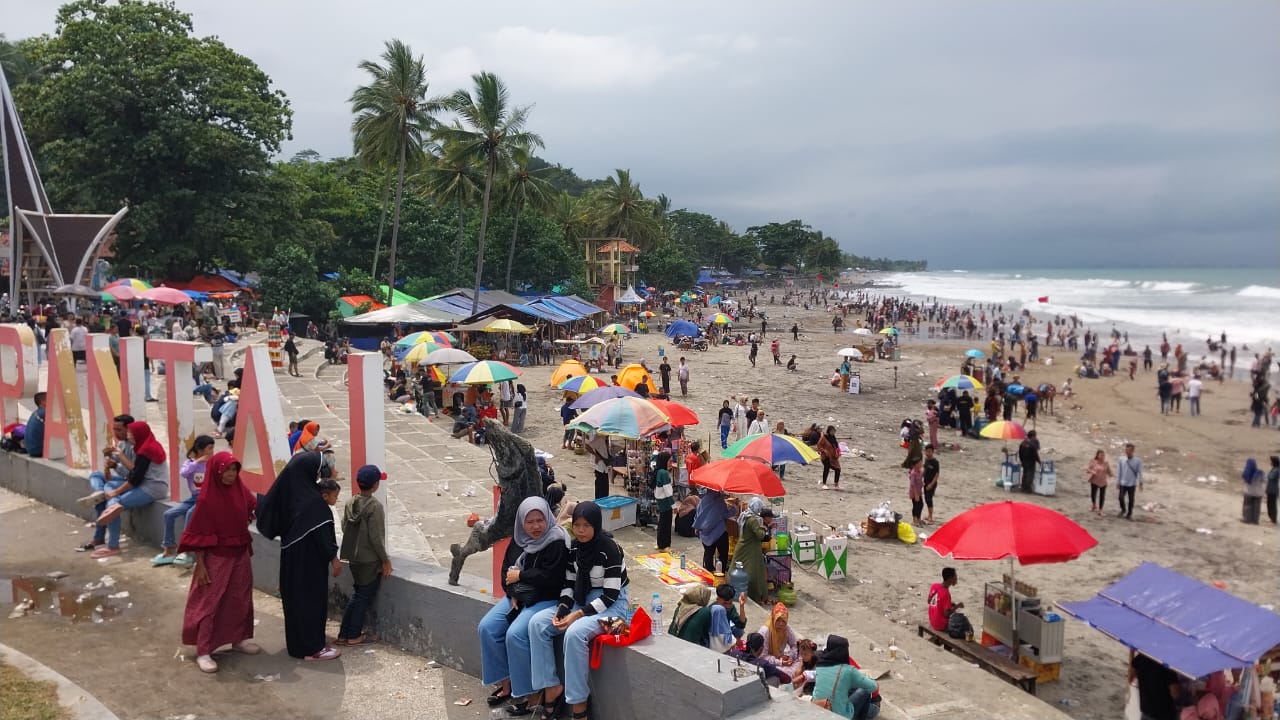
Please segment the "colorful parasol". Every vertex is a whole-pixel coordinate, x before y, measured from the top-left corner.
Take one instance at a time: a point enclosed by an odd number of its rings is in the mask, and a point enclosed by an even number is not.
[[[728,494],[744,494],[760,495],[771,498],[784,496],[786,492],[780,480],[767,464],[739,458],[718,460],[698,468],[689,475],[689,483],[716,490]]]
[[[393,353],[401,363],[412,366],[422,363],[429,354],[445,348],[429,341],[425,341],[411,346],[393,348]]]
[[[880,334],[884,334],[895,335],[899,334],[898,328],[892,327],[888,327],[879,331]]]
[[[116,287],[127,287],[135,291],[140,292],[146,290],[152,289],[153,286],[145,281],[135,278],[120,278],[106,285],[104,290]]]
[[[820,459],[820,455],[812,448],[805,444],[799,439],[791,436],[770,433],[749,435],[732,444],[721,453],[721,458],[747,458],[759,460],[770,465],[775,465],[791,463],[805,465]]]
[[[491,384],[515,379],[522,373],[518,369],[500,361],[485,360],[467,364],[462,366],[450,376],[449,381],[453,383],[464,384]]]
[[[561,363],[552,374],[549,383],[553,387],[558,387],[559,384],[570,377],[583,376],[588,375],[588,369],[579,361],[570,359]]]
[[[620,323],[612,323],[600,328],[599,332],[603,335],[610,335],[614,334],[629,335],[631,331],[627,325]]]
[[[668,428],[670,419],[652,403],[642,398],[620,397],[599,403],[578,416],[570,428],[594,432],[600,434],[637,439]]]
[[[192,299],[180,290],[167,287],[158,287],[141,292],[139,298],[145,300],[167,305],[179,305],[192,302]]]
[[[109,286],[101,292],[103,301],[111,301],[124,302],[137,300],[140,296],[140,291],[136,290],[132,287],[127,285],[118,285],[114,286]]]
[[[983,389],[982,383],[973,377],[965,375],[954,375],[937,382],[935,388],[953,388],[959,390],[978,390]]]
[[[415,345],[422,342],[432,342],[442,347],[452,347],[456,340],[448,333],[440,331],[418,331],[407,335],[398,340],[395,344],[396,347],[405,347]]]
[[[989,423],[982,428],[980,435],[987,438],[1007,440],[1022,439],[1027,438],[1027,433],[1024,427],[1017,423],[1002,420]]]
[[[703,318],[704,322],[710,322],[716,324],[723,325],[732,324],[733,321],[731,317],[723,313],[714,313]]]
[[[650,398],[651,402],[666,414],[672,427],[685,427],[699,424],[699,417],[693,410],[679,403],[672,401]]]
[[[590,375],[581,375],[568,378],[556,386],[560,390],[582,394],[606,386],[603,382]]]
[[[570,404],[571,409],[584,410],[611,399],[622,397],[640,397],[637,393],[621,386],[604,386],[585,392]]]

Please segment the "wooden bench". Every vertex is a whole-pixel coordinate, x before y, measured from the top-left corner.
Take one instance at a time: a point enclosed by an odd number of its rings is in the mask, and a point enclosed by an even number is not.
[[[984,669],[996,675],[1034,695],[1036,691],[1037,673],[975,642],[951,637],[944,632],[935,630],[929,624],[918,624],[918,634],[921,638],[927,636],[935,643],[958,655],[974,662]]]

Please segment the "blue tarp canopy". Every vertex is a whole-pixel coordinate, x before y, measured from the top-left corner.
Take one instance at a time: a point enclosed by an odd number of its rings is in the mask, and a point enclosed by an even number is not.
[[[1156,564],[1147,562],[1090,600],[1074,603],[1058,603],[1064,611],[1127,646],[1152,658],[1190,678],[1199,678],[1219,670],[1248,667],[1280,646],[1280,615]]]
[[[667,328],[665,334],[669,337],[683,336],[684,337],[697,337],[702,333],[696,324],[686,320],[674,320]]]

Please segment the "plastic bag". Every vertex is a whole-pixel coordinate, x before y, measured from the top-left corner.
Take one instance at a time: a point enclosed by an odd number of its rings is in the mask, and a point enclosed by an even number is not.
[[[899,522],[897,528],[897,535],[899,540],[907,544],[915,544],[917,540],[916,533],[910,524]]]
[[[625,636],[601,634],[592,641],[590,656],[590,669],[598,669],[601,662],[603,647],[609,645],[624,647],[650,636],[652,631],[652,620],[646,611],[642,608],[637,608],[632,616],[628,632]]]

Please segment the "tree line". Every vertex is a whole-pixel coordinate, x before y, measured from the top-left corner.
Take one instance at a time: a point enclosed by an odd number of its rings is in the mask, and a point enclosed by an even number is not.
[[[517,105],[502,78],[485,71],[471,76],[471,87],[435,95],[424,59],[399,39],[388,41],[380,58],[359,63],[367,81],[351,92],[353,155],[328,160],[307,149],[286,160],[274,160],[293,129],[290,101],[253,62],[211,37],[195,37],[190,16],[167,2],[77,0],[59,8],[54,34],[11,42],[0,36],[0,57],[52,199],[61,212],[110,212],[127,202],[131,207],[115,239],[117,273],[179,279],[220,266],[261,273],[264,302],[325,317],[340,294],[365,294],[382,299],[379,283],[421,297],[456,286],[589,292],[584,280],[585,238],[622,237],[640,247],[640,278],[662,287],[689,286],[702,266],[815,274],[850,266],[884,269],[923,269],[924,264],[847,256],[834,239],[798,220],[751,227],[740,233],[713,215],[673,207],[666,195],[647,197],[626,168],[604,179],[586,179],[537,155],[545,143],[533,128],[531,105]],[[336,281],[323,281],[321,273],[338,273]]]

